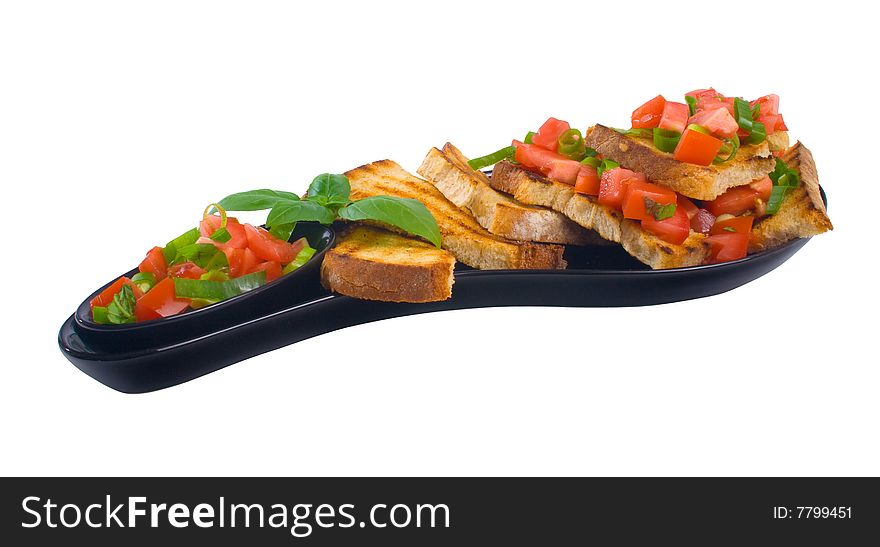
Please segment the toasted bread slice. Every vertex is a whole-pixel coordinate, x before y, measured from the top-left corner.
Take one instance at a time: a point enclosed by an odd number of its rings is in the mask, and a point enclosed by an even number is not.
[[[822,198],[815,163],[809,150],[799,142],[780,156],[791,168],[799,170],[801,184],[785,196],[778,212],[759,221],[754,227],[750,235],[749,252],[756,252],[773,248],[793,239],[813,236],[833,229]]]
[[[431,183],[413,176],[391,160],[381,160],[357,168],[345,173],[350,182],[352,200],[378,195],[385,195],[416,199],[424,203],[437,221],[441,233],[443,247],[448,250],[461,262],[478,269],[555,269],[564,268],[566,264],[562,256],[564,246],[514,241],[492,234],[484,228],[468,213],[451,202]]]
[[[353,224],[338,233],[337,245],[325,254],[321,267],[321,282],[328,290],[360,299],[415,303],[441,301],[451,298],[455,260],[453,254],[422,241],[406,237],[379,228]]]
[[[638,222],[623,219],[621,213],[598,203],[593,197],[574,192],[573,186],[551,180],[504,160],[495,166],[490,181],[493,188],[508,193],[521,202],[551,208],[565,215],[583,227],[594,230],[602,237],[610,241],[621,243],[625,250],[637,259],[655,269],[682,267],[702,264],[708,257],[709,247],[703,234],[693,233],[680,245],[673,245],[643,230]]]
[[[628,169],[645,173],[648,179],[688,197],[703,200],[712,200],[730,188],[746,184],[763,177],[773,170],[775,164],[767,140],[761,144],[742,146],[733,160],[719,165],[699,166],[675,160],[671,154],[658,150],[650,140],[631,137],[601,125],[595,125],[585,138],[585,144],[604,156],[617,162]]]
[[[583,245],[602,240],[593,233],[584,229],[560,213],[547,208],[525,205],[492,188],[485,174],[471,168],[466,157],[449,142],[441,150],[431,148],[417,172],[438,188],[453,204],[469,211],[483,227],[494,234],[514,240],[566,244]]]

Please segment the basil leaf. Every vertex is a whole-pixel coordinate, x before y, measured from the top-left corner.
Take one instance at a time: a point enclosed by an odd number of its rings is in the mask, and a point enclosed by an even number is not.
[[[220,243],[225,243],[231,240],[231,235],[225,226],[224,228],[220,228],[211,234],[210,239],[216,241]]]
[[[119,292],[115,294],[112,301],[107,307],[107,314],[106,318],[109,323],[116,324],[135,323],[135,307],[136,301],[131,286],[127,284],[122,286]]]
[[[327,207],[313,201],[288,201],[277,203],[272,209],[267,217],[266,224],[271,227],[294,223],[300,221],[316,221],[322,224],[329,225],[335,220],[336,216],[332,210]]]
[[[288,241],[290,238],[292,233],[296,225],[296,221],[291,223],[279,224],[271,227],[269,231],[272,235],[284,241]]]
[[[341,218],[349,220],[372,220],[386,223],[401,229],[408,233],[422,237],[439,247],[441,246],[441,237],[439,228],[434,218],[422,202],[414,199],[385,196],[372,196],[355,202],[339,210],[338,213]]]
[[[349,202],[350,194],[350,183],[345,175],[324,173],[315,177],[310,186],[307,193],[308,199],[325,206],[344,206]]]
[[[677,207],[675,203],[665,204],[666,205],[660,204],[648,197],[644,197],[644,202],[647,213],[653,216],[656,221],[660,221],[673,217]]]
[[[228,211],[252,211],[270,209],[280,202],[299,201],[300,198],[296,194],[289,192],[266,189],[248,191],[232,194],[219,201],[219,205]]]

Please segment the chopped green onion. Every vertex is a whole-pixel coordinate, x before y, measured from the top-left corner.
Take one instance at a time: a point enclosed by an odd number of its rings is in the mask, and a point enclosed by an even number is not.
[[[282,274],[287,274],[301,267],[309,261],[313,257],[316,252],[316,250],[307,244],[296,256],[294,260],[286,265],[282,270]]]
[[[216,259],[217,255],[222,255],[225,259],[225,254],[212,244],[204,243],[202,244],[194,243],[177,249],[177,255],[172,264],[176,264],[186,262],[192,262],[203,268],[207,268],[216,264],[211,261]]]
[[[97,306],[92,309],[92,318],[95,323],[102,324],[106,324],[110,323],[108,315],[108,311],[107,307]]]
[[[658,127],[653,129],[653,143],[656,148],[664,152],[674,152],[681,138],[681,134],[673,130],[662,129]]]
[[[585,157],[580,163],[591,166],[598,169],[602,165],[602,161],[596,157],[592,156]]]
[[[597,155],[598,154],[596,150],[590,147],[585,147],[585,156],[588,157],[593,157]]]
[[[516,151],[515,146],[509,146],[485,156],[469,160],[468,165],[475,170],[480,170],[486,167],[491,166],[503,160],[514,156]]]
[[[753,122],[751,131],[749,135],[746,139],[747,144],[759,144],[766,140],[766,129],[763,123],[759,122]]]
[[[226,211],[220,204],[212,203],[207,206],[203,213],[203,219],[207,217],[212,214],[215,210],[219,212],[220,217],[221,221],[219,228],[225,228],[227,225],[227,221],[228,219]]]
[[[174,278],[175,295],[180,298],[200,299],[217,302],[230,298],[257,288],[266,284],[266,275],[263,270],[237,278],[221,281],[181,278]]]
[[[774,185],[766,208],[766,214],[774,214],[778,212],[786,195],[800,184],[800,176],[797,170],[790,168],[785,162],[776,157],[776,164],[774,170],[768,175]]]
[[[221,270],[211,270],[199,276],[201,280],[220,281],[226,281],[230,279],[229,275]]]
[[[597,167],[597,175],[601,177],[604,172],[619,167],[619,163],[608,159],[604,159],[601,165]]]
[[[736,233],[736,229],[732,226],[727,226],[723,228],[724,231]]]
[[[710,135],[711,137],[711,132],[707,129],[699,125],[695,124],[689,124],[686,129],[698,132],[706,135]]]
[[[581,132],[577,129],[569,129],[562,133],[557,140],[558,143],[557,152],[562,155],[576,161],[580,161],[587,156],[586,147]]]
[[[738,136],[734,135],[732,138],[724,139],[724,143],[717,156],[713,161],[714,164],[721,164],[731,160],[735,157],[740,147],[740,141]]]
[[[531,131],[529,131],[526,135],[523,141],[526,144],[533,144],[533,138],[535,134],[535,132]]]
[[[696,103],[697,103],[696,99],[692,96],[686,95],[685,99],[689,109],[689,116],[694,116],[696,113]]]
[[[197,228],[193,228],[167,243],[163,250],[163,254],[167,264],[174,262],[177,256],[178,249],[195,243],[201,235]]]
[[[141,291],[145,293],[149,291],[155,285],[157,281],[155,275],[150,272],[138,272],[131,279],[132,283],[136,285]]]
[[[631,136],[641,138],[649,139],[653,138],[653,134],[652,129],[646,128],[636,128],[626,129],[612,128],[617,132],[627,136]]]

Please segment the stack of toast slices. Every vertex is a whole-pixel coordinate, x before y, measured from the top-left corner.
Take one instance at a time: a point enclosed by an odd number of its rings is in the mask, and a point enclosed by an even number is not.
[[[642,229],[639,222],[623,218],[619,211],[599,203],[596,197],[576,192],[573,186],[549,179],[508,159],[497,164],[490,176],[469,167],[467,158],[449,142],[441,149],[432,148],[417,171],[421,179],[389,160],[376,161],[347,172],[353,200],[382,195],[416,199],[424,203],[436,220],[442,236],[442,249],[379,224],[352,224],[339,228],[336,246],[325,255],[320,279],[328,290],[358,298],[397,302],[431,302],[451,298],[456,261],[476,269],[559,269],[567,267],[562,254],[566,245],[588,246],[618,244],[634,258],[655,269],[704,265],[709,259],[710,247],[704,234],[692,231],[684,242],[676,246]],[[787,133],[782,132],[758,146],[743,147],[734,160],[721,165],[700,166],[679,162],[652,147],[649,142],[596,124],[586,135],[585,144],[623,167],[645,173],[649,180],[696,200],[712,200],[730,188],[746,184],[773,171],[777,155],[800,174],[802,184],[786,196],[778,213],[755,222],[749,241],[749,253],[769,250],[795,238],[812,236],[833,229],[822,198],[812,155],[800,142],[789,148]]]

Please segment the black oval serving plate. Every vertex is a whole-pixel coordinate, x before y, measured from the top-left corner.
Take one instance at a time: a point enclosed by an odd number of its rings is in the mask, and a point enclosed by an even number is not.
[[[655,305],[720,294],[756,279],[779,266],[805,245],[808,239],[798,239],[772,250],[727,263],[666,270],[650,270],[617,246],[569,247],[566,251],[568,270],[475,270],[463,266],[456,269],[453,297],[447,301],[423,304],[401,304],[365,301],[328,293],[319,286],[318,268],[322,253],[288,278],[296,288],[265,291],[267,304],[275,309],[261,313],[237,307],[251,292],[226,302],[179,316],[191,320],[166,329],[149,345],[149,328],[138,331],[138,346],[125,344],[122,336],[135,336],[132,329],[116,329],[96,335],[94,323],[88,326],[79,310],[64,323],[59,333],[59,344],[66,357],[82,371],[111,388],[128,393],[149,392],[185,382],[250,357],[318,335],[346,327],[389,318],[444,310],[504,306],[610,307]],[[155,326],[157,334],[167,319],[141,324]],[[309,242],[325,241],[324,251],[333,237]]]

